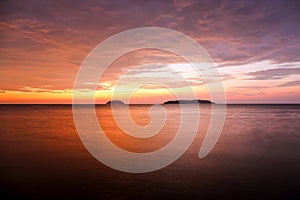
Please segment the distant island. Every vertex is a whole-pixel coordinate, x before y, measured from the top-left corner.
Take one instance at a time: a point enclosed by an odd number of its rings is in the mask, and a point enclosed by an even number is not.
[[[109,101],[105,104],[108,105],[114,104],[115,106],[115,104],[118,105],[123,105],[124,103],[122,101],[118,100],[113,100]]]
[[[215,104],[215,103],[209,100],[193,99],[195,100],[172,100],[164,102],[163,104]],[[112,100],[107,102],[106,101],[106,105],[112,105],[110,104],[119,105],[124,105],[125,103],[120,100]]]
[[[173,100],[164,102],[163,104],[214,104],[216,103],[209,101],[211,100],[200,100],[194,99],[196,100]]]

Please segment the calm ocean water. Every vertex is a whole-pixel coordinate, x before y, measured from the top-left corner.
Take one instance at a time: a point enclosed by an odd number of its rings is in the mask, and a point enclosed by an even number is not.
[[[203,159],[198,159],[198,153],[210,121],[210,105],[200,105],[201,118],[198,134],[192,145],[182,157],[167,167],[157,171],[141,174],[133,174],[116,171],[102,164],[89,154],[81,142],[74,125],[71,105],[0,105],[0,132],[1,196],[9,198],[18,197],[35,199],[72,198],[123,199],[272,199],[298,199],[300,195],[300,105],[227,105],[227,115],[221,137],[210,154]],[[179,125],[180,114],[179,105],[165,105],[168,117],[162,132],[148,139],[132,139],[120,130],[113,119],[110,106],[96,106],[98,120],[105,132],[112,142],[126,150],[140,153],[153,151],[166,145],[173,137]],[[149,112],[150,105],[135,105],[130,107],[131,118],[138,124],[142,126],[150,122]],[[193,116],[191,111],[191,121]]]

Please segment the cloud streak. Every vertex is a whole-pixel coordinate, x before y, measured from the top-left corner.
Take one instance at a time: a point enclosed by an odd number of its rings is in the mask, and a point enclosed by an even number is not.
[[[250,76],[252,77],[247,79],[249,80],[268,80],[281,79],[288,76],[293,75],[300,75],[300,68],[278,68],[276,69],[270,69],[258,71],[247,73],[246,75]]]
[[[297,81],[291,81],[283,83],[278,85],[278,87],[287,87],[296,86],[300,86],[300,80],[295,80]]]

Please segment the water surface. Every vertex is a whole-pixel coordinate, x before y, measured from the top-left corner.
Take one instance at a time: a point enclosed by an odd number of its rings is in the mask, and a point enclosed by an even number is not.
[[[0,144],[1,192],[2,196],[9,198],[13,197],[38,199],[69,198],[128,199],[271,199],[294,199],[299,198],[300,174],[300,105],[228,105],[227,110],[227,115],[222,135],[211,153],[203,159],[198,159],[198,153],[209,123],[211,114],[209,105],[200,105],[201,114],[198,135],[189,149],[181,158],[167,167],[157,171],[143,174],[133,174],[116,171],[102,164],[89,154],[79,139],[74,125],[71,106],[63,105],[0,105],[0,112]],[[148,139],[141,139],[133,138],[125,134],[119,129],[114,120],[109,106],[96,106],[98,120],[108,137],[118,146],[131,152],[149,152],[160,148],[167,144],[174,136],[179,124],[180,112],[178,105],[165,105],[168,117],[164,128],[160,133]],[[150,106],[146,105],[129,106],[132,118],[140,126],[148,125],[150,119],[148,113]],[[191,111],[191,121],[194,115]]]

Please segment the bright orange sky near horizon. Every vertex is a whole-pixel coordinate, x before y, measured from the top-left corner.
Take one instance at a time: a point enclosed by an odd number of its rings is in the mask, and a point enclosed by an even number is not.
[[[47,104],[72,103],[73,87],[77,72],[81,64],[92,49],[104,40],[120,32],[134,28],[151,26],[169,28],[183,33],[194,39],[205,48],[215,62],[226,92],[227,103],[300,103],[300,15],[298,11],[300,7],[298,1],[274,1],[270,2],[264,1],[251,2],[247,1],[232,2],[223,0],[211,1],[193,1],[189,0],[159,1],[54,1],[47,0],[42,1],[31,0],[26,2],[20,1],[0,1],[0,8],[1,13],[0,24],[0,104],[37,103]],[[210,99],[210,95],[204,80],[188,70],[188,64],[176,55],[156,50],[141,50],[124,55],[113,62],[99,83],[95,96],[97,103],[104,103],[110,100],[111,95],[118,80],[129,70],[146,65],[148,70],[136,71],[134,77],[122,86],[129,87],[132,82],[141,81],[144,77],[163,80],[170,84],[174,85],[173,89],[187,99],[192,97],[186,93],[185,87],[175,82],[165,69],[169,67],[190,79],[197,98],[204,99]],[[146,85],[138,90],[131,98],[131,103],[159,103],[176,98],[172,92],[161,86]]]

